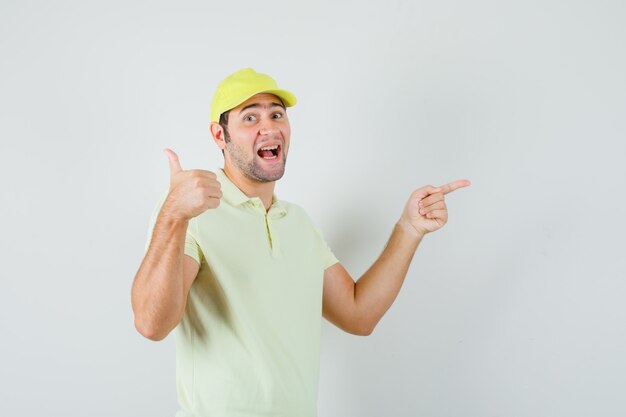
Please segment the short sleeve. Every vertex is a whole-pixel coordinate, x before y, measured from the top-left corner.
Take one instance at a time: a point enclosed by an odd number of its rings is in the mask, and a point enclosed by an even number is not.
[[[192,231],[196,224],[195,218],[190,220],[186,234],[184,249],[184,254],[193,258],[200,265],[202,261],[202,251],[197,241],[192,232]],[[155,206],[150,219],[147,236],[146,243],[144,250],[144,254],[146,253],[150,245],[155,224],[159,213],[168,194],[167,191],[160,199]]]
[[[318,238],[318,244],[321,250],[322,261],[324,266],[323,265],[324,270],[333,265],[339,261],[334,254],[325,240],[322,233],[320,229],[315,228],[316,234]]]

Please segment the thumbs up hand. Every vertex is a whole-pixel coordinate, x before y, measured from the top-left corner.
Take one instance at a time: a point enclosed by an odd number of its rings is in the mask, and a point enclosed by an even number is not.
[[[173,150],[169,149],[164,150],[168,158],[170,171],[170,184],[169,193],[163,206],[163,210],[169,215],[177,219],[188,220],[197,216],[207,210],[218,207],[222,196],[221,187],[215,173],[204,170],[183,170],[180,164],[178,156]]]
[[[443,196],[459,188],[465,187],[470,185],[470,180],[458,180],[439,187],[427,186],[420,188],[412,193],[405,207],[402,215],[398,223],[412,232],[415,231],[421,238],[427,233],[435,231],[444,226],[448,219],[448,214],[446,205]]]

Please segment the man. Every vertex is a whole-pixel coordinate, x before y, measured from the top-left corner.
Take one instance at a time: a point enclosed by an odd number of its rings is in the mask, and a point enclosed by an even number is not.
[[[169,192],[157,206],[153,219],[153,230],[147,251],[133,283],[132,303],[137,331],[151,340],[161,340],[175,329],[178,397],[181,409],[176,417],[243,416],[316,416],[321,315],[346,332],[358,335],[369,335],[397,296],[414,253],[423,236],[442,227],[448,221],[444,194],[470,184],[465,179],[439,187],[425,186],[413,192],[383,252],[372,266],[356,283],[335,257],[320,233],[302,208],[278,199],[273,193],[275,184],[284,174],[291,133],[286,108],[297,104],[292,92],[279,88],[272,78],[248,68],[236,72],[221,82],[212,101],[210,129],[213,139],[224,155],[224,168],[214,172],[182,169],[177,154],[166,148],[171,176]]]

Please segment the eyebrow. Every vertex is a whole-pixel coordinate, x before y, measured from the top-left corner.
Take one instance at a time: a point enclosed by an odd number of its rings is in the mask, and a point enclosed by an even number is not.
[[[242,108],[239,112],[239,114],[240,114],[246,110],[246,109],[256,107],[261,107],[261,104],[259,103],[252,103]],[[265,107],[280,107],[286,110],[285,106],[281,103],[273,102],[268,106],[262,106]]]

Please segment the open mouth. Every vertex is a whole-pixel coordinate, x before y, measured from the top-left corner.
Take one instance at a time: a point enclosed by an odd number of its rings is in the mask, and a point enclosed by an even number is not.
[[[280,145],[270,145],[272,146],[267,146],[260,148],[257,152],[258,155],[262,158],[268,160],[276,159],[280,153]]]

